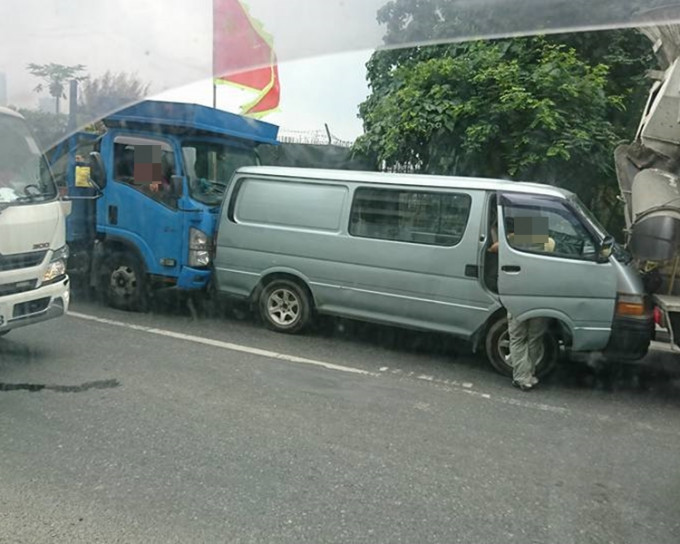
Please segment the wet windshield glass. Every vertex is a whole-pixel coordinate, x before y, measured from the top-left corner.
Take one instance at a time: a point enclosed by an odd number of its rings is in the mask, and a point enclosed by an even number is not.
[[[679,198],[680,0],[5,0],[0,5],[0,369],[1,484],[0,543],[154,542],[399,543],[680,543],[680,223],[656,206]],[[609,234],[637,251],[633,262],[610,240]],[[56,194],[38,152],[47,155],[57,186]]]
[[[213,142],[201,141],[184,142],[182,149],[185,171],[189,184],[190,196],[200,202],[210,205],[218,205],[221,201],[228,182],[236,169],[243,166],[249,166],[257,164],[257,156],[253,149]]]
[[[25,203],[53,199],[56,195],[56,189],[48,167],[40,153],[37,144],[21,119],[13,116],[0,115],[0,203]]]
[[[583,204],[579,198],[574,196],[571,200],[572,204],[591,225],[596,232],[600,242],[610,235],[602,225],[596,216]],[[633,260],[631,253],[620,243],[616,242],[613,247],[613,254],[618,261],[627,264]]]
[[[601,241],[603,239],[608,235],[607,230],[602,226],[600,222],[594,214],[583,204],[579,198],[574,196],[571,200],[572,205],[576,208],[583,217],[587,219],[587,220],[591,226],[596,232]]]

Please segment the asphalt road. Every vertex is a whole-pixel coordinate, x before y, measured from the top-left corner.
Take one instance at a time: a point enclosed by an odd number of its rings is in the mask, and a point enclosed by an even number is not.
[[[129,314],[78,301],[68,317],[10,333],[0,341],[0,542],[314,542],[415,542],[676,543],[680,541],[680,360],[654,355],[642,365],[604,372],[577,365],[564,365],[531,394],[518,391],[463,346],[446,337],[326,319],[306,336],[285,336],[266,331],[254,321],[189,309],[182,300],[168,298],[149,315]]]

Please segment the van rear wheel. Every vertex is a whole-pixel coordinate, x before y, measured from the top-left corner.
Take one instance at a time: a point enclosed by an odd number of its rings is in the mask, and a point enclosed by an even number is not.
[[[276,279],[265,286],[261,292],[259,299],[259,307],[260,315],[267,327],[275,331],[292,334],[300,332],[309,324],[312,309],[310,297],[306,290],[293,281],[284,279]]]
[[[487,333],[485,344],[486,354],[489,361],[495,370],[503,375],[512,377],[513,369],[510,360],[510,347],[507,318],[503,317],[492,324]],[[559,344],[555,336],[548,330],[544,336],[544,353],[541,360],[536,367],[536,377],[544,377],[553,371],[557,364],[559,356]]]

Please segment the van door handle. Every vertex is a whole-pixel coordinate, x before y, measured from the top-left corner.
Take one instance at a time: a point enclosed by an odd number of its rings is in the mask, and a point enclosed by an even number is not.
[[[505,272],[519,272],[521,271],[521,267],[517,265],[505,265],[501,267],[501,270]]]

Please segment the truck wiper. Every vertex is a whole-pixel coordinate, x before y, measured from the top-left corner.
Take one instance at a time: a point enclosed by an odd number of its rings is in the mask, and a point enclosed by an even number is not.
[[[20,196],[16,198],[15,202],[34,202],[46,198],[50,195],[40,189],[36,184],[32,184],[28,185],[24,188],[24,195]]]

